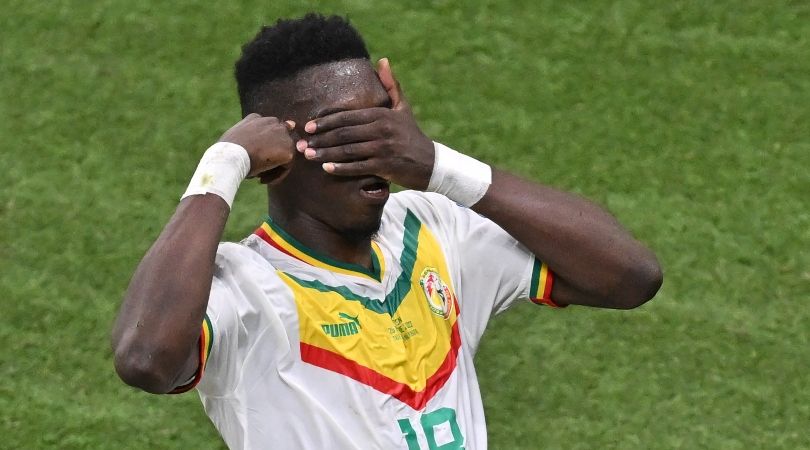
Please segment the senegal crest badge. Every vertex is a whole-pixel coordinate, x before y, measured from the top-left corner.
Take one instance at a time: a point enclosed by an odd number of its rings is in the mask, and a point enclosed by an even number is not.
[[[445,319],[450,318],[450,312],[455,302],[454,294],[448,285],[443,282],[436,268],[428,267],[422,271],[420,278],[420,285],[426,297],[427,302],[431,312]]]

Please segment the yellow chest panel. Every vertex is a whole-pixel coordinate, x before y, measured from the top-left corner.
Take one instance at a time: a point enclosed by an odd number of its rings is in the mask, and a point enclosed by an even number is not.
[[[444,255],[435,237],[409,212],[405,222],[404,249],[399,262],[403,270],[390,293],[381,299],[359,296],[345,286],[328,286],[317,280],[304,280],[280,271],[279,276],[293,291],[297,308],[302,361],[340,373],[395,397],[417,409],[425,404],[445,382],[455,368],[460,339],[457,322],[459,311]]]

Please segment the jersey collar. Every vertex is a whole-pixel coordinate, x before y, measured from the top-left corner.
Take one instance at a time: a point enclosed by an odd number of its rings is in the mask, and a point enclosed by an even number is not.
[[[268,217],[254,233],[268,244],[285,254],[310,265],[338,273],[368,278],[380,282],[385,268],[381,249],[375,241],[371,241],[371,250],[372,271],[360,265],[338,261],[309,248],[298,241],[282,229]]]

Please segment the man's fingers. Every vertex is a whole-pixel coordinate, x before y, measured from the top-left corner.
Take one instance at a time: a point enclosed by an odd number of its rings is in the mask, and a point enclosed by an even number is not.
[[[306,147],[317,148],[335,147],[341,145],[374,140],[384,137],[383,130],[379,128],[377,123],[359,125],[342,127],[319,133],[309,137],[305,141]]]
[[[349,144],[334,147],[313,149],[309,148],[304,151],[304,155],[306,159],[317,162],[347,162],[351,161],[364,160],[376,155],[378,153],[379,143],[369,141]]]
[[[277,124],[281,122],[278,118],[270,116],[262,116],[257,113],[250,113],[234,125],[234,127],[245,124],[250,123],[254,125],[262,126],[267,125],[273,125]],[[293,121],[289,120],[285,123],[290,129],[294,128],[295,124]]]
[[[281,122],[278,118],[271,116],[260,116],[257,120],[258,123],[265,124],[274,125],[279,123]]]
[[[239,123],[254,122],[261,125],[274,125],[282,122],[279,118],[271,116],[262,116],[257,113],[250,113],[243,118]],[[290,126],[294,127],[295,123],[290,120],[286,121],[287,126]]]
[[[329,162],[322,164],[323,170],[331,174],[341,176],[349,176],[372,175],[376,175],[376,166],[368,160],[341,163],[333,162]]]
[[[317,119],[312,120],[306,123],[305,127],[305,131],[310,134],[328,131],[337,128],[370,123],[385,114],[391,112],[386,108],[378,107],[337,112]]]
[[[290,164],[285,165],[276,167],[272,169],[258,174],[257,176],[262,184],[274,185],[278,183],[284,179],[289,174],[290,170]]]
[[[390,66],[390,62],[387,58],[383,58],[378,61],[378,75],[383,86],[386,90],[392,103],[391,109],[397,109],[404,100],[400,85],[394,76]]]

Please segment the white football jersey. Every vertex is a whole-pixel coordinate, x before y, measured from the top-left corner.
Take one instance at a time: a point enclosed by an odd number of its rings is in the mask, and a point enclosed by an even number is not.
[[[550,299],[553,276],[546,266],[495,223],[437,194],[408,191],[392,194],[384,210],[381,227],[371,246],[373,269],[336,261],[306,248],[269,219],[241,243],[222,243],[217,252],[214,278],[200,342],[201,364],[194,381],[175,390],[180,392],[196,386],[207,413],[231,449],[484,449],[487,445],[485,418],[473,358],[489,318],[522,299],[553,305]]]

